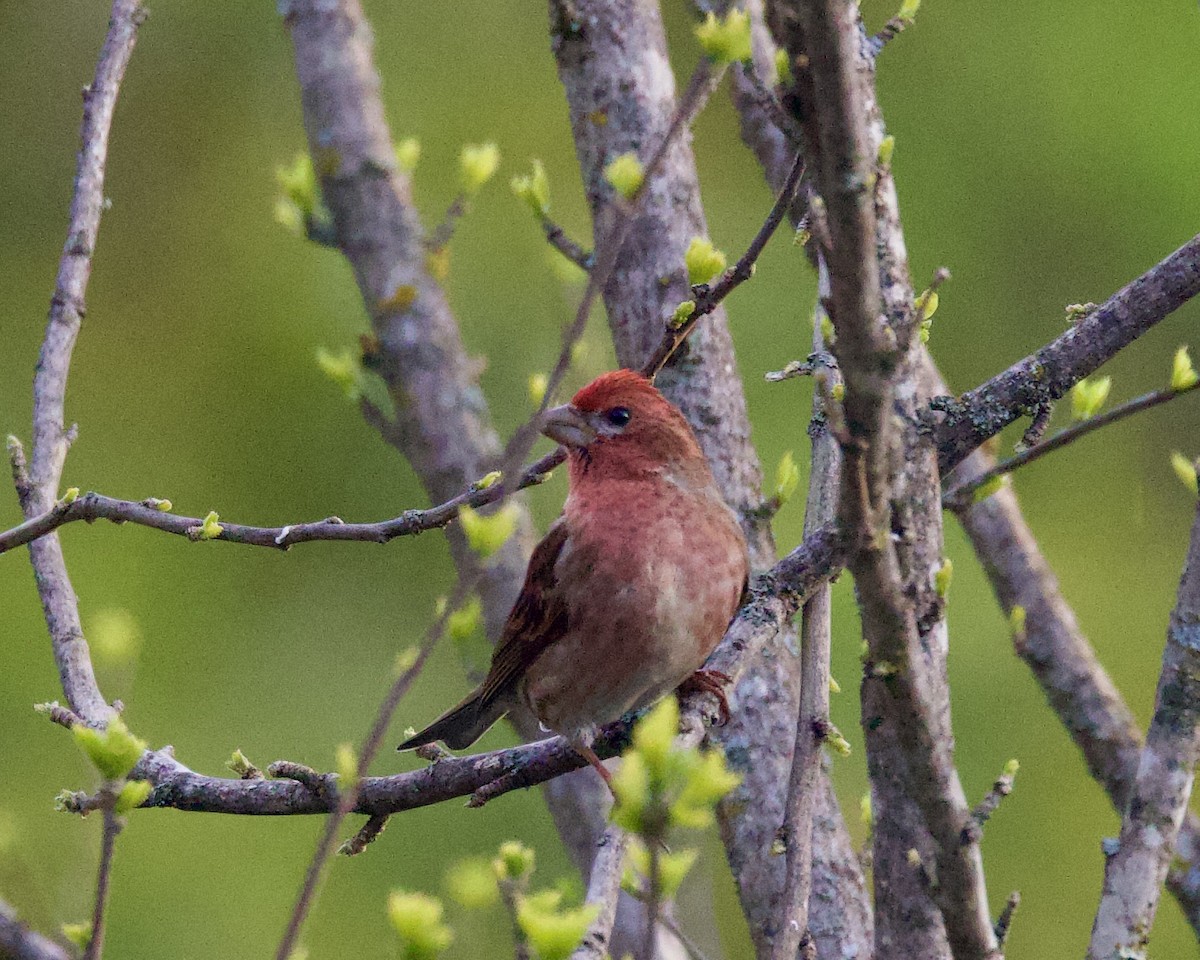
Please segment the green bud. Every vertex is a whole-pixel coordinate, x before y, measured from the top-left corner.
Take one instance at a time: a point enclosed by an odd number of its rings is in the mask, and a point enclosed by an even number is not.
[[[479,596],[473,596],[447,617],[447,632],[453,641],[461,643],[469,639],[480,629],[482,622],[482,604]]]
[[[394,149],[397,166],[402,170],[409,173],[415,171],[421,157],[421,143],[416,137],[408,137],[396,143]]]
[[[61,506],[67,506],[75,502],[78,498],[80,494],[80,488],[76,487],[70,487],[65,492],[62,498],[59,502]]]
[[[205,517],[200,526],[189,528],[189,535],[196,540],[209,540],[217,538],[222,534],[224,529],[219,522],[219,514],[215,511],[210,511]]]
[[[442,922],[444,910],[441,900],[424,893],[412,893],[396,890],[389,895],[387,903],[388,918],[401,944],[401,956],[406,960],[435,960],[453,942],[453,932]]]
[[[532,849],[517,841],[508,841],[500,845],[497,858],[493,860],[492,865],[495,876],[499,879],[517,882],[527,879],[534,869],[535,865],[535,854]]]
[[[833,400],[840,402],[844,399],[845,391],[845,385],[841,381],[833,385],[830,392]]]
[[[528,395],[531,404],[535,407],[540,407],[545,397],[546,391],[548,387],[548,376],[542,372],[536,372],[529,375],[527,387]]]
[[[135,780],[126,782],[120,791],[116,799],[114,808],[117,815],[123,815],[141,806],[153,790],[153,783],[143,780]]]
[[[398,653],[393,664],[393,674],[398,677],[403,675],[413,668],[419,657],[419,649],[414,646],[409,646]],[[415,735],[415,729],[412,735]]]
[[[892,135],[887,135],[881,141],[879,146],[877,155],[878,165],[885,168],[890,166],[894,152],[895,144],[895,137]]]
[[[1192,365],[1187,346],[1180,346],[1174,356],[1170,385],[1172,390],[1179,391],[1188,389],[1195,385],[1200,378]]]
[[[910,848],[907,852],[906,858],[909,866],[915,869],[922,867],[922,859],[917,849],[915,848]]]
[[[829,678],[829,690],[831,694],[839,694],[843,691],[839,683],[831,676]]]
[[[1025,639],[1026,633],[1027,612],[1024,606],[1018,605],[1014,605],[1010,610],[1008,620],[1010,631],[1014,638],[1021,640]]]
[[[821,311],[820,318],[821,333],[824,344],[828,347],[833,345],[836,340],[836,330],[830,317],[825,313]]]
[[[141,630],[131,612],[123,608],[105,608],[98,611],[89,618],[87,634],[91,648],[98,658],[115,663],[129,663],[136,660],[142,644]]]
[[[343,742],[335,748],[335,767],[340,781],[339,785],[342,790],[348,789],[356,783],[357,777],[358,758],[354,747],[349,743]]]
[[[777,465],[775,475],[774,497],[776,502],[781,505],[787,503],[795,493],[800,480],[800,472],[792,451],[784,452]]]
[[[699,829],[707,828],[713,821],[713,813],[716,803],[737,786],[742,778],[728,769],[724,753],[716,749],[701,754],[699,763],[694,765],[678,798],[670,807],[670,822],[678,826]]]
[[[680,329],[695,312],[696,304],[694,300],[684,300],[677,305],[669,322],[672,329]]]
[[[461,905],[469,909],[481,909],[493,905],[498,900],[498,891],[494,872],[486,859],[479,857],[470,857],[458,861],[446,871],[445,884],[450,896]]]
[[[869,828],[873,823],[873,815],[872,800],[870,792],[865,792],[860,799],[860,821]]]
[[[258,770],[255,766],[245,755],[239,748],[234,750],[229,759],[225,762],[225,766],[237,776],[241,779],[245,779],[249,777],[253,771]]]
[[[940,598],[945,599],[948,593],[952,579],[953,573],[953,565],[950,558],[944,558],[941,564],[934,575],[936,593]]]
[[[685,254],[685,262],[688,272],[689,284],[694,285],[706,283],[726,268],[727,261],[724,253],[714,247],[709,239],[701,237],[693,237]]]
[[[662,897],[669,899],[674,897],[686,876],[698,858],[698,851],[694,849],[683,849],[678,851],[660,852],[658,859],[659,889]],[[652,867],[649,851],[643,843],[635,840],[630,844],[628,857],[633,870],[643,877],[649,877]],[[635,892],[645,888],[642,885],[634,883],[630,885]]]
[[[505,504],[490,515],[484,515],[469,506],[463,505],[459,511],[459,520],[470,547],[483,558],[491,557],[505,544],[515,531],[520,514],[520,509],[517,504],[511,502]]]
[[[166,499],[150,498],[147,502],[152,508],[160,512],[170,512],[173,508],[172,500]]]
[[[909,25],[913,22],[921,4],[921,0],[904,0],[897,15],[897,18]]]
[[[775,64],[777,80],[777,84],[789,86],[793,83],[793,76],[789,53],[784,49],[780,48],[776,50],[775,59]]]
[[[463,192],[470,196],[476,193],[494,176],[500,162],[500,154],[497,146],[493,142],[477,145],[464,145],[460,155],[460,181]]]
[[[518,904],[517,913],[518,925],[540,960],[567,960],[576,949],[600,910],[600,904],[587,904],[571,909],[560,909],[559,902],[562,896],[556,891],[545,891],[535,896],[523,897]]]
[[[1014,779],[1019,770],[1020,766],[1019,762],[1016,758],[1008,760],[1004,768],[1004,776],[1010,779]]]
[[[485,490],[490,488],[502,478],[502,471],[496,470],[486,474],[472,485],[477,490]]]
[[[1007,482],[1007,475],[1000,475],[991,479],[974,490],[972,494],[972,503],[978,503],[989,498],[1003,488]]]
[[[544,218],[548,216],[550,211],[550,191],[548,179],[543,163],[536,158],[532,162],[532,174],[520,175],[513,178],[510,183],[513,193],[527,204],[537,217]]]
[[[749,14],[735,8],[730,10],[723,19],[719,19],[712,11],[708,13],[704,22],[695,28],[695,34],[706,56],[716,64],[721,65],[751,60],[752,54]]]
[[[316,352],[317,363],[322,373],[341,388],[349,401],[356,402],[362,393],[362,375],[361,360],[357,353],[348,347],[335,354],[321,346]]]
[[[1171,464],[1178,478],[1190,491],[1195,496],[1200,495],[1200,481],[1198,475],[1196,463],[1176,450],[1171,455]]]
[[[86,952],[91,940],[93,927],[90,921],[76,923],[63,923],[60,928],[64,937],[82,952]]]
[[[608,163],[604,170],[604,178],[620,196],[627,200],[632,200],[640,191],[644,178],[644,169],[635,152],[628,152],[618,156]]]
[[[131,733],[120,717],[114,717],[103,732],[79,723],[71,729],[76,742],[106,780],[119,780],[129,774],[147,748],[147,743]]]
[[[852,749],[850,744],[836,727],[830,724],[823,741],[836,753],[841,757],[845,758],[851,755]]]
[[[644,760],[651,778],[659,783],[666,777],[668,760],[674,740],[679,732],[679,709],[676,697],[664,697],[646,716],[639,720],[633,731],[633,746]]]
[[[298,152],[290,166],[277,166],[275,172],[277,184],[282,194],[276,208],[276,218],[282,220],[281,211],[290,210],[289,216],[296,221],[301,228],[306,221],[314,216],[318,201],[318,185],[314,167],[310,156],[304,152]]]
[[[1099,412],[1108,396],[1112,382],[1111,377],[1106,376],[1093,380],[1086,378],[1076,383],[1072,390],[1072,413],[1075,420],[1086,420],[1095,415]]]
[[[644,815],[652,802],[650,772],[642,753],[637,751],[627,751],[623,757],[621,765],[612,776],[612,789],[615,800],[611,813],[612,822],[632,833],[639,834],[645,831]]]

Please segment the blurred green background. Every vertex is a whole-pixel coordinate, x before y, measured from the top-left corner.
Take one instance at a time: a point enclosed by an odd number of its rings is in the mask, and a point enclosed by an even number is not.
[[[81,425],[63,483],[127,498],[169,497],[182,512],[269,524],[316,518],[379,519],[425,501],[409,470],[316,368],[314,350],[352,345],[366,318],[342,258],[292,237],[273,222],[274,168],[304,146],[290,48],[272,3],[154,2],[117,110],[103,226],[70,386],[68,415]],[[879,73],[916,285],[948,264],[931,346],[951,383],[964,390],[1063,331],[1065,303],[1102,299],[1193,235],[1200,225],[1198,19],[1196,4],[928,2],[915,25],[884,54]],[[329,769],[338,742],[359,740],[387,683],[396,651],[418,639],[452,574],[439,533],[382,546],[311,544],[284,555],[106,525],[68,527],[62,535],[85,625],[96,639],[125,617],[142,638],[135,656],[96,651],[103,691],[126,702],[130,726],[198,770],[217,773],[234,746],[262,764],[281,756]],[[496,139],[505,164],[455,238],[450,294],[470,350],[489,359],[483,384],[505,435],[528,413],[527,375],[548,368],[577,293],[556,278],[538,231],[504,183],[537,155],[554,183],[556,215],[582,239],[588,224],[541,4],[368,2],[393,134],[419,136],[425,148],[415,192],[430,223],[451,199],[460,144]],[[1005,625],[959,530],[950,522],[952,675],[959,762],[969,795],[979,798],[1010,756],[1022,761],[1016,791],[988,828],[984,850],[995,909],[1015,887],[1025,896],[1008,954],[1017,960],[1078,955],[1086,942],[1102,878],[1100,843],[1119,823],[1010,645]],[[1017,484],[1030,519],[1091,639],[1140,718],[1147,719],[1192,507],[1166,460],[1171,449],[1200,454],[1195,401],[1189,399],[1105,431],[1021,473]],[[31,377],[64,234],[83,84],[90,79],[108,13],[100,0],[6,0],[0,7],[3,175],[0,203],[0,429],[28,439]],[[159,956],[257,958],[274,949],[320,823],[315,819],[254,819],[149,811],[134,814],[118,845],[108,949],[115,958]],[[0,557],[4,647],[0,679],[0,894],[44,931],[88,913],[100,824],[53,812],[53,794],[93,782],[71,739],[29,708],[61,694],[24,551]],[[456,802],[402,816],[363,858],[337,862],[306,932],[312,957],[393,955],[383,901],[394,886],[442,892],[446,865],[516,838],[536,846],[542,883],[570,874],[539,797],[525,793],[470,812]],[[784,235],[729,304],[759,452],[769,466],[788,448],[806,454],[807,384],[765,385],[761,374],[807,352],[813,281]],[[736,256],[760,223],[771,199],[721,91],[695,131],[713,239]],[[683,920],[714,957],[751,957],[719,846],[712,837],[683,897]],[[838,587],[834,674],[843,682],[834,717],[857,749],[835,772],[854,830],[865,781],[856,719],[857,622],[845,578]],[[1164,383],[1175,347],[1195,338],[1200,306],[1184,308],[1109,366],[1118,400]],[[459,652],[446,643],[400,712],[397,729],[427,720],[465,688]],[[450,907],[458,957],[503,956],[504,918]],[[1195,942],[1167,897],[1152,941],[1158,957],[1195,956]],[[688,6],[672,0],[665,7],[681,73],[694,61]],[[542,526],[556,513],[565,490],[561,475],[529,497]],[[602,322],[595,323],[583,376],[609,363]],[[778,517],[782,548],[800,537],[801,497]],[[12,495],[0,497],[0,525],[20,520]],[[865,14],[879,26],[893,5],[869,2]],[[378,773],[414,764],[386,751]]]

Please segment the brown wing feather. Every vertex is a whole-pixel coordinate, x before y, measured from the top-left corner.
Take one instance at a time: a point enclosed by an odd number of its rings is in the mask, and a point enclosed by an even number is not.
[[[547,647],[563,636],[567,629],[567,610],[559,590],[555,567],[568,538],[568,530],[565,518],[560,517],[533,551],[522,590],[507,620],[500,640],[494,652],[489,672],[481,687],[480,706],[482,711],[499,696],[511,691],[529,667]]]

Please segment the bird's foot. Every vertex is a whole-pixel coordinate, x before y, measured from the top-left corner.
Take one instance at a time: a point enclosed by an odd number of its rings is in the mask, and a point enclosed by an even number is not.
[[[616,796],[613,787],[611,774],[589,744],[581,742],[572,741],[571,746],[581,756],[599,773],[615,800]]]
[[[696,693],[707,693],[715,697],[718,702],[718,716],[716,720],[716,725],[723,726],[729,721],[731,714],[724,687],[732,683],[732,678],[724,672],[714,670],[702,669],[696,671],[682,683],[678,689],[679,695],[686,695]]]

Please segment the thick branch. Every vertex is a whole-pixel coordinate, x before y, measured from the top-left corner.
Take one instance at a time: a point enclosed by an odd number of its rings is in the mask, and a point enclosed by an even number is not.
[[[571,955],[571,960],[605,960],[616,917],[628,837],[616,827],[608,827],[597,844],[597,853],[594,859],[585,902],[600,907],[600,912],[589,928],[580,945]]]
[[[1124,817],[1117,848],[1106,863],[1104,888],[1093,928],[1088,960],[1112,960],[1144,954],[1157,908],[1159,895],[1191,794],[1196,760],[1200,754],[1200,509],[1198,505],[1175,608],[1171,616],[1153,715]]]

